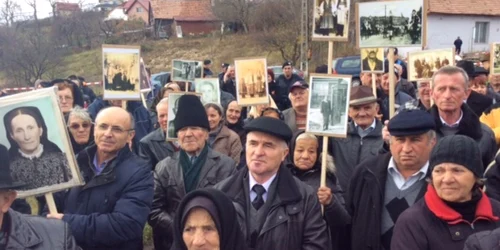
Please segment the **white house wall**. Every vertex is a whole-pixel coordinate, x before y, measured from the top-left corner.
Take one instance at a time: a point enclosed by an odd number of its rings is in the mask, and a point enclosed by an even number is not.
[[[427,45],[428,49],[434,49],[449,48],[454,46],[453,43],[458,36],[460,36],[463,42],[462,48],[462,52],[483,51],[489,50],[489,44],[492,42],[500,42],[500,17],[480,16],[441,15],[435,14],[431,14],[428,16],[427,29]],[[473,44],[473,31],[476,22],[489,22],[489,34],[487,38],[487,43],[481,44]]]

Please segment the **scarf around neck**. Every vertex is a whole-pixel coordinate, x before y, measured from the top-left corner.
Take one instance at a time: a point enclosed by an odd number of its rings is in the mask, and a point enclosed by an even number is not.
[[[197,156],[196,160],[192,163],[189,155],[183,150],[180,151],[180,163],[183,173],[184,180],[185,192],[188,193],[195,189],[198,182],[199,177],[201,170],[205,163],[207,158],[208,148],[208,143],[206,143],[200,154]]]

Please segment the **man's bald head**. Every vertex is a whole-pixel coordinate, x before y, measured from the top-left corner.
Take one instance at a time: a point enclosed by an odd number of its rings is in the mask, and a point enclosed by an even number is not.
[[[132,115],[122,108],[116,107],[110,107],[100,111],[95,120],[95,129],[94,131],[95,143],[98,149],[98,153],[112,157],[128,144],[132,144],[132,140],[135,135],[134,126],[135,123]]]
[[[120,107],[116,107],[112,106],[113,107],[108,107],[101,110],[97,115],[95,121],[96,124],[99,124],[99,119],[102,117],[112,117],[118,120],[128,121],[122,125],[126,125],[130,129],[135,129],[134,119],[131,113]]]

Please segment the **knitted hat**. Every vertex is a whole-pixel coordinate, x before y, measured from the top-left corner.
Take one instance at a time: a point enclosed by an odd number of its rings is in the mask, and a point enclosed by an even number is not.
[[[210,129],[207,115],[199,97],[195,95],[185,94],[179,98],[178,110],[174,119],[174,130],[176,134],[180,130],[186,127],[199,127],[204,128],[210,132]]]
[[[449,135],[451,136],[446,136],[439,140],[433,149],[431,153],[429,167],[431,173],[435,166],[444,163],[454,163],[463,166],[473,172],[476,177],[483,177],[483,165],[480,150],[478,144],[470,137],[462,135]]]

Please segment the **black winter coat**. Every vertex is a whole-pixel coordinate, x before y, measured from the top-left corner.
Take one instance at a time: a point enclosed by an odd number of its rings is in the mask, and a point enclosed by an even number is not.
[[[471,234],[487,230],[492,230],[498,227],[498,223],[500,212],[500,202],[494,200],[490,200],[484,193],[476,206],[476,216],[472,224],[467,221],[462,219],[462,215],[451,208],[443,201],[439,197],[433,187],[429,184],[425,197],[401,214],[394,228],[394,232],[391,244],[391,249],[400,250],[448,250],[463,249],[466,240]]]
[[[139,156],[144,159],[151,163],[152,170],[154,170],[157,164],[162,160],[174,154],[176,150],[175,149],[171,142],[167,142],[165,138],[165,134],[163,129],[159,128],[154,131],[150,133],[142,139],[140,140],[139,147]]]
[[[389,152],[366,160],[356,167],[351,179],[347,197],[347,211],[352,215],[351,230],[351,250],[377,250],[381,249],[381,224],[385,190],[385,185],[388,174],[387,170],[391,155]],[[417,201],[424,196],[427,187],[424,185],[417,196]]]
[[[256,250],[272,249],[275,250],[325,250],[330,249],[330,241],[326,224],[322,217],[320,206],[316,192],[313,188],[294,177],[289,170],[285,166],[281,166],[276,176],[277,186],[275,198],[265,202],[272,202],[267,216],[256,242]],[[248,195],[244,190],[244,185],[249,185],[248,176],[249,172],[248,168],[243,168],[236,174],[216,185],[215,187],[227,194],[235,206],[241,228],[248,242],[249,237],[247,227],[247,207],[249,200]]]
[[[289,91],[290,86],[296,82],[299,81],[303,80],[301,77],[296,74],[292,74],[291,78],[290,79],[286,79],[284,75],[280,75],[275,81],[276,86],[275,89],[275,101],[277,106],[279,110],[283,111],[289,108],[291,108],[291,103],[288,97]]]
[[[463,250],[499,250],[500,248],[500,228],[498,228],[492,231],[485,231],[473,234],[466,240],[465,245]]]
[[[51,219],[47,219],[39,217],[21,214],[11,209],[9,209],[4,218],[4,223],[8,223],[9,236],[6,247],[0,245],[0,249],[11,250],[25,249],[26,250],[52,250],[56,249],[61,250],[76,250],[80,249],[76,244],[71,232],[67,224],[59,220]]]
[[[181,201],[186,194],[184,184],[183,173],[179,161],[179,154],[178,152],[171,156],[159,162],[156,168],[154,176],[155,188],[152,209],[149,215],[149,223],[153,229],[154,244],[156,250],[170,250],[173,243],[173,224],[176,211]],[[236,172],[236,163],[229,157],[216,152],[209,148],[207,155],[207,159],[199,174],[199,180],[196,189],[211,187],[230,176]]]

